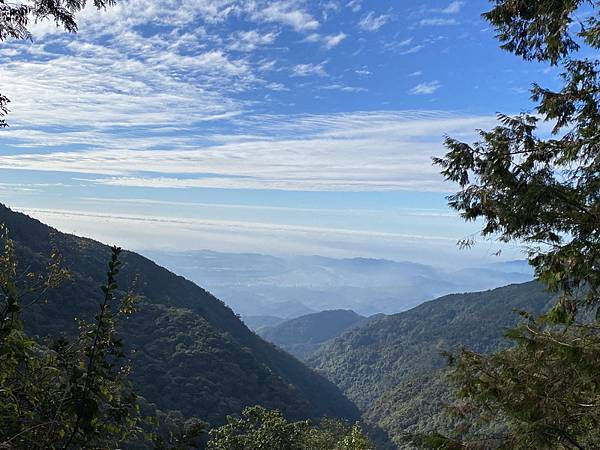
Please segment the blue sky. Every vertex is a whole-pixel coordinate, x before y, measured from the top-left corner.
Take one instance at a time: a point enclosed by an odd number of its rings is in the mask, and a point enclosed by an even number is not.
[[[472,140],[476,129],[494,126],[496,112],[513,113],[532,109],[527,88],[535,81],[553,87],[557,74],[542,64],[526,63],[500,50],[491,30],[479,15],[490,7],[488,1],[282,0],[123,0],[105,12],[87,9],[79,16],[80,34],[67,36],[49,22],[34,24],[32,43],[6,42],[0,48],[0,78],[3,92],[11,98],[10,128],[0,131],[0,195],[3,202],[67,231],[138,249],[245,251],[381,257],[444,264],[472,265],[491,260],[499,245],[485,241],[469,252],[458,252],[456,241],[478,231],[476,224],[465,224],[446,208],[444,197],[453,190],[431,165],[431,156],[443,154],[443,135]],[[502,258],[518,256],[516,247],[506,247]]]

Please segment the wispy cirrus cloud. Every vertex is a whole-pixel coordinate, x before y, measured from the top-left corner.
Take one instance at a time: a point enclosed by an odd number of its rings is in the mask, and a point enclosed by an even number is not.
[[[341,43],[341,42],[347,38],[346,34],[342,32],[339,33],[325,36],[324,36],[323,40],[324,44],[327,49],[331,49],[335,47]]]
[[[427,261],[435,258],[436,264],[441,264],[440,258],[456,263],[456,239],[451,236],[439,236],[429,233],[411,233],[376,231],[350,227],[306,225],[272,222],[203,219],[186,216],[172,216],[126,213],[102,213],[71,209],[29,208],[15,208],[25,213],[67,232],[89,236],[127,248],[150,250],[188,251],[209,249],[233,252],[268,252],[272,254],[315,254],[345,257],[360,255],[379,257],[385,256],[394,258],[398,255],[419,255],[415,260]],[[259,243],[269,243],[266,247]]]
[[[243,111],[248,104],[236,95],[258,89],[279,92],[287,90],[283,80],[266,80],[277,69],[278,59],[270,58],[273,67],[267,71],[263,57],[255,58],[253,53],[265,47],[274,45],[283,28],[288,27],[299,33],[317,29],[320,24],[307,10],[305,2],[296,0],[265,1],[225,0],[124,0],[100,13],[93,8],[86,8],[78,18],[81,31],[75,36],[66,34],[49,21],[33,24],[33,43],[27,46],[8,42],[0,54],[0,75],[3,92],[14,100],[11,106],[11,124],[17,129],[47,126],[77,125],[83,133],[86,127],[132,126],[184,124],[222,118]],[[327,48],[334,48],[347,37],[344,33],[324,35],[321,44]],[[230,32],[221,24],[232,18],[254,27]],[[319,63],[312,63],[318,74]]]
[[[388,14],[375,15],[377,14],[371,10],[370,12],[363,16],[359,22],[359,26],[363,31],[373,32],[378,30],[386,24],[392,17]]]
[[[268,32],[263,34],[257,30],[251,30],[247,31],[240,31],[235,34],[231,42],[228,46],[229,49],[238,51],[249,52],[253,51],[258,48],[265,45],[272,44],[275,40],[278,34],[277,32]]]
[[[456,25],[459,23],[456,19],[440,18],[427,18],[419,21],[419,25],[422,26],[445,26]]]
[[[330,50],[338,45],[348,37],[344,32],[339,32],[339,33],[327,35],[321,35],[317,33],[312,33],[305,38],[303,42],[321,43],[326,49]]]
[[[424,82],[417,85],[408,92],[413,95],[429,95],[433,94],[441,87],[441,83],[436,80],[429,82]]]
[[[457,0],[456,1],[452,1],[448,6],[440,11],[441,12],[445,14],[458,14],[461,10],[465,4],[465,1],[461,1]]]
[[[351,0],[345,5],[349,8],[354,12],[357,12],[361,10],[362,6],[362,0]]]
[[[411,54],[416,53],[422,50],[425,46],[421,44],[413,44],[414,38],[407,38],[407,39],[396,41],[386,42],[382,45],[386,50],[395,52],[401,55],[407,55]]]
[[[443,154],[442,137],[445,133],[459,137],[472,135],[472,130],[489,126],[495,120],[489,117],[464,117],[428,111],[384,112],[300,116],[291,118],[279,116],[258,116],[251,119],[238,117],[235,134],[229,137],[216,135],[207,142],[207,136],[181,134],[175,140],[168,134],[155,136],[150,143],[126,136],[119,139],[99,135],[96,147],[83,150],[30,152],[0,157],[0,168],[93,174],[87,179],[96,184],[127,187],[164,188],[217,188],[328,191],[443,191],[447,189],[436,168],[431,165],[431,156]],[[14,138],[24,144],[38,138],[22,135]],[[247,136],[250,129],[254,135]]]
[[[325,77],[329,76],[325,68],[327,61],[322,62],[317,64],[309,63],[303,64],[299,64],[291,68],[292,76],[299,77],[314,76]]]
[[[354,86],[350,86],[339,83],[334,83],[328,85],[322,86],[322,89],[329,90],[336,90],[344,92],[357,93],[362,92],[366,92],[369,90],[368,89],[361,87]]]
[[[297,1],[289,0],[281,0],[279,1],[269,2],[265,5],[253,7],[251,13],[251,17],[262,21],[280,23],[293,27],[297,31],[308,31],[318,29],[321,24],[309,13],[299,7]]]
[[[102,56],[95,52],[88,55],[59,55],[50,60],[34,60],[4,63],[0,67],[0,76],[4,82],[3,91],[11,98],[15,99],[11,105],[11,122],[14,127],[2,136],[6,137],[22,128],[50,126],[78,126],[83,130],[88,127],[129,126],[146,126],[162,124],[188,124],[213,118],[239,111],[242,104],[215,89],[203,89],[203,83],[209,84],[219,79],[223,82],[228,80],[240,90],[254,78],[243,64],[232,63],[220,52],[211,52],[201,55],[188,63],[197,66],[196,73],[197,78],[205,78],[204,83],[197,81],[193,82],[165,73],[169,66],[177,64],[168,54],[151,56],[151,61],[162,60],[163,67],[157,67],[150,62],[135,60],[115,51]]]

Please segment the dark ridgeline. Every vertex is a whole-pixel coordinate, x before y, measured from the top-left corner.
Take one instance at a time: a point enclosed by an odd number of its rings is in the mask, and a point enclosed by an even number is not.
[[[311,314],[288,320],[276,325],[259,329],[257,333],[262,337],[302,360],[306,360],[316,352],[323,343],[336,337],[351,329],[358,327],[368,319],[350,310],[330,310]]]

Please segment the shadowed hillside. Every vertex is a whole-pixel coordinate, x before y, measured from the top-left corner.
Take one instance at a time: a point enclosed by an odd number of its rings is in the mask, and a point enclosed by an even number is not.
[[[311,371],[294,358],[261,339],[247,328],[229,308],[209,293],[191,282],[168,271],[136,253],[124,252],[122,272],[119,276],[120,287],[124,289],[131,287],[141,296],[140,310],[126,324],[122,332],[134,365],[133,380],[140,394],[154,402],[162,409],[175,409],[220,424],[226,415],[239,412],[244,406],[258,404],[283,410],[290,418],[322,417],[326,415],[351,419],[357,417],[357,409],[329,381]],[[95,241],[61,233],[35,220],[0,206],[0,222],[6,224],[16,244],[20,267],[42,271],[54,246],[59,251],[72,275],[72,279],[48,294],[46,304],[36,304],[26,309],[26,323],[30,326],[29,332],[42,336],[75,332],[75,317],[91,319],[95,313],[110,251],[108,247]]]
[[[360,326],[367,318],[349,310],[332,310],[307,315],[292,319],[271,327],[265,327],[257,331],[264,339],[275,344],[288,352],[301,359],[306,359],[319,349],[323,343],[338,336],[351,329]]]

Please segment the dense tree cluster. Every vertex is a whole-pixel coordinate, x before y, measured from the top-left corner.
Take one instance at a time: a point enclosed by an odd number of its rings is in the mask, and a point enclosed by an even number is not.
[[[445,365],[445,359],[440,352],[454,350],[463,343],[482,352],[496,351],[507,345],[502,338],[503,330],[516,325],[520,319],[511,309],[527,309],[540,314],[553,304],[553,297],[544,291],[538,283],[530,283],[509,286],[485,292],[449,295],[423,304],[408,311],[374,320],[324,345],[309,363],[342,388],[343,392],[363,410],[368,409],[383,394],[405,380],[421,373],[428,373]]]
[[[421,305],[409,311],[376,319],[325,344],[312,360],[312,364],[340,386],[346,395],[358,404],[363,413],[363,420],[368,424],[379,449],[388,448],[389,440],[401,448],[415,448],[407,439],[410,435],[420,435],[437,431],[452,436],[462,433],[473,435],[478,432],[498,429],[497,424],[483,424],[467,429],[460,417],[447,417],[443,411],[458,399],[446,372],[446,360],[441,352],[457,350],[463,344],[484,354],[508,348],[511,343],[502,337],[505,330],[518,324],[521,319],[512,309],[527,310],[539,314],[551,308],[555,301],[555,296],[546,292],[538,282],[524,283],[484,292],[449,295]]]
[[[229,417],[227,424],[210,432],[211,438],[208,444],[208,450],[236,450],[259,449],[286,450],[373,450],[372,445],[362,432],[358,425],[350,426],[337,420],[325,419],[318,426],[314,426],[308,421],[288,422],[279,411],[269,411],[261,407],[252,407],[245,409],[241,418]]]

